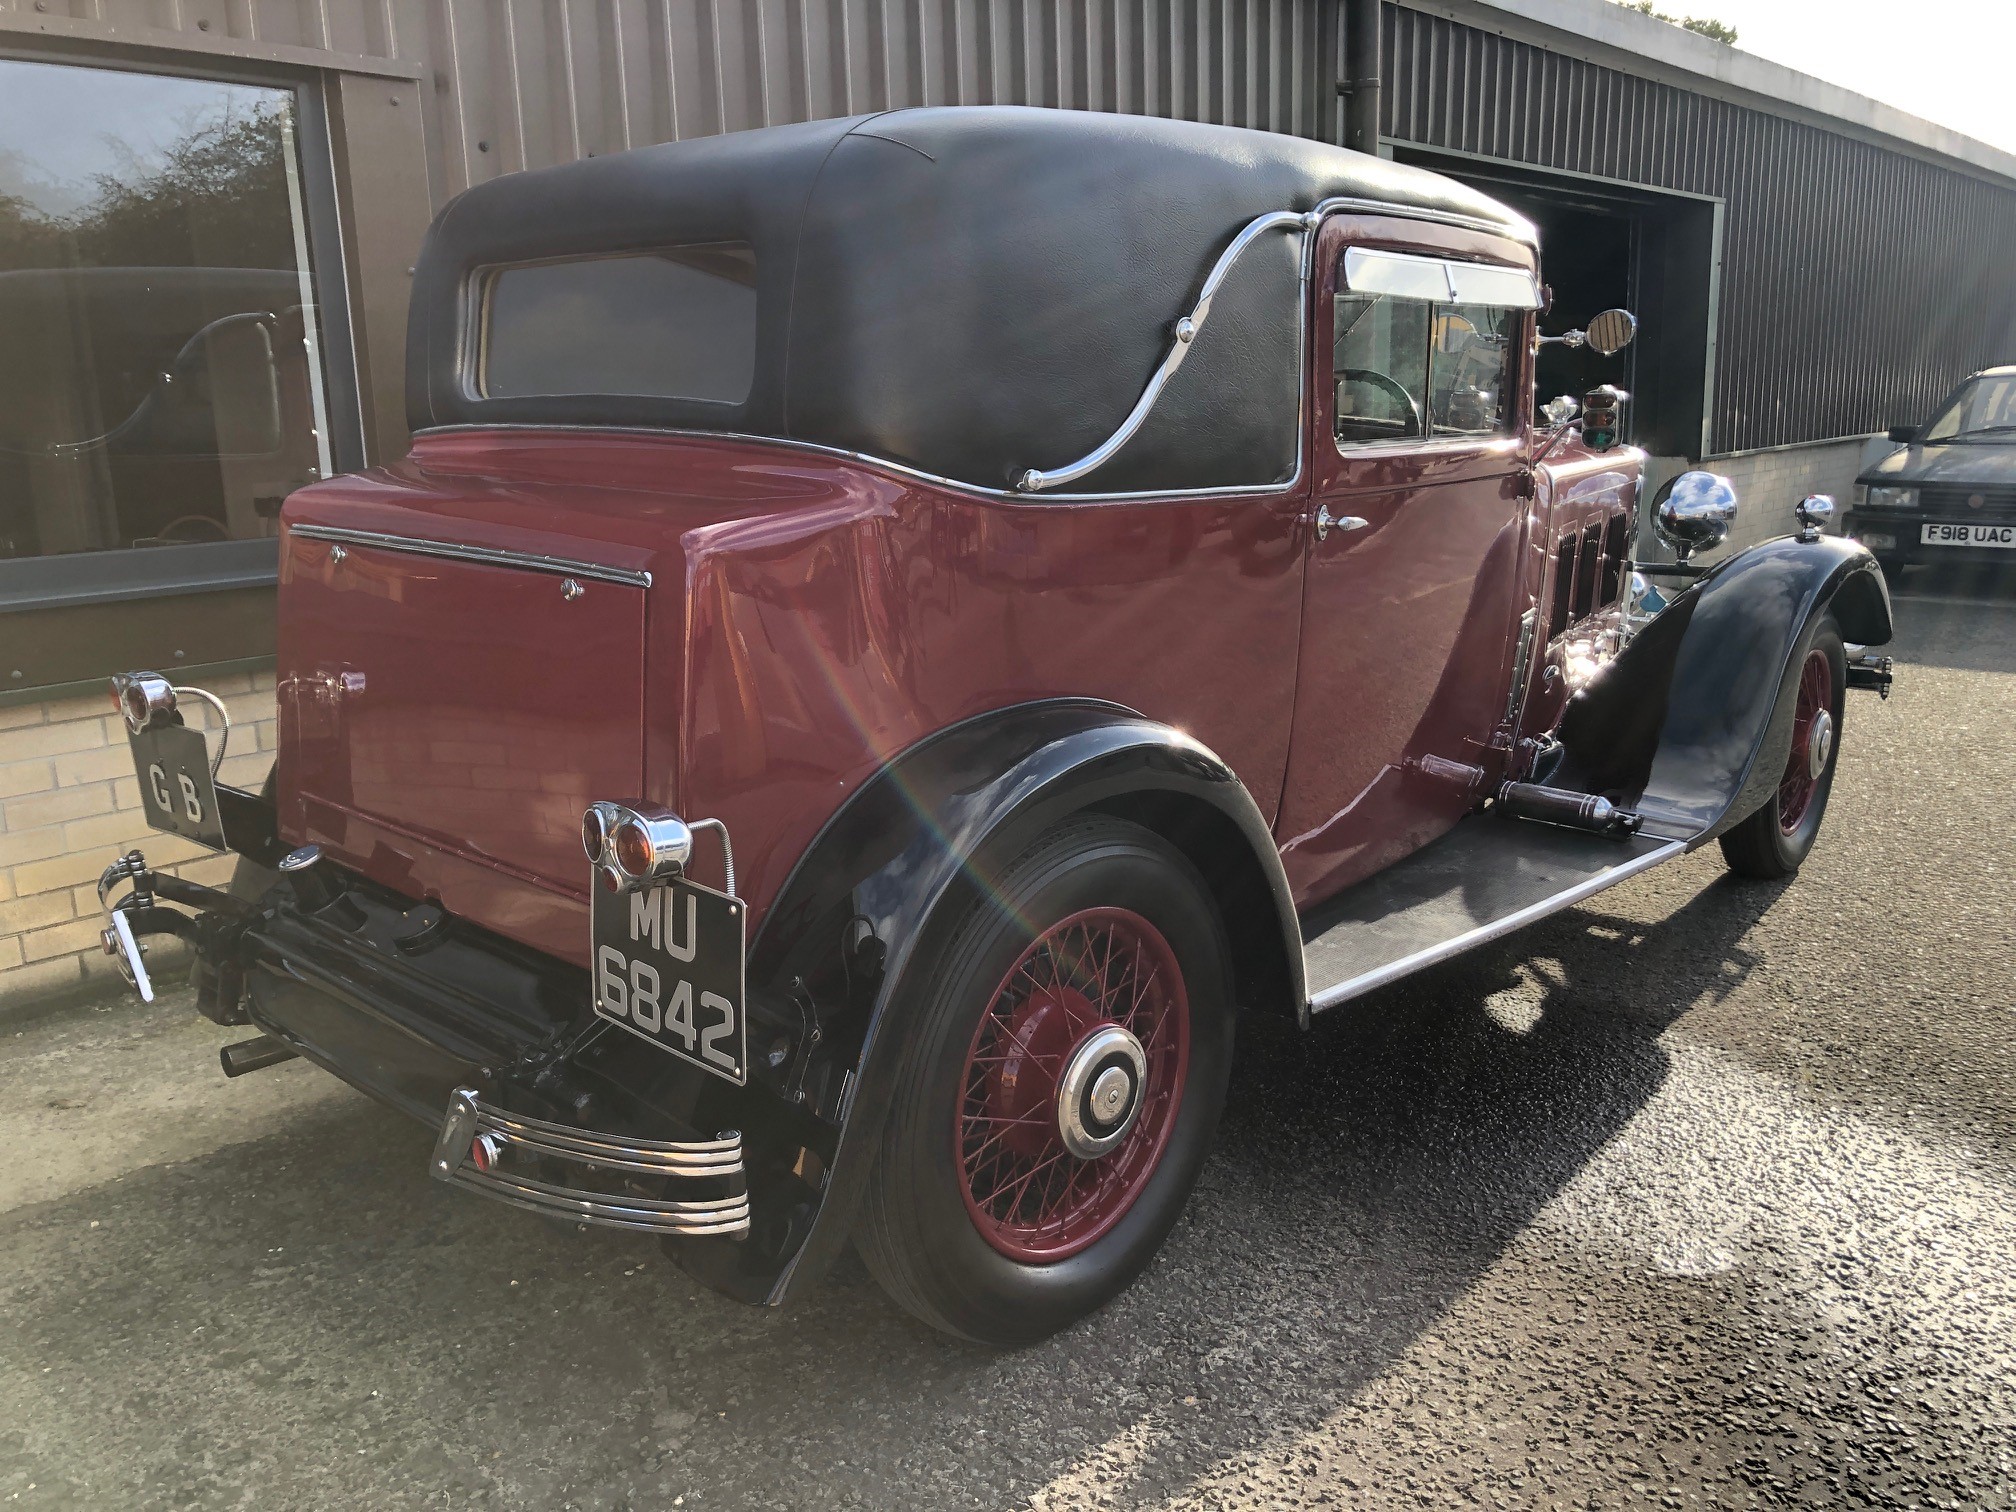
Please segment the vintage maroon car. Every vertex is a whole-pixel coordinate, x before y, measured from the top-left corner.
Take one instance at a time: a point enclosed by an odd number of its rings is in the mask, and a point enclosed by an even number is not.
[[[1715,839],[1741,874],[1789,875],[1812,846],[1832,780],[1845,688],[1887,682],[1888,598],[1870,555],[1812,527],[1698,569],[1685,556],[1723,538],[1735,500],[1721,479],[1688,473],[1658,505],[1673,601],[1652,615],[1633,591],[1640,454],[1618,447],[1616,390],[1531,413],[1541,287],[1531,226],[1456,182],[1301,139],[1166,121],[1021,109],[926,109],[692,141],[498,179],[452,201],[432,227],[413,285],[407,458],[294,493],[282,512],[278,767],[267,795],[213,787],[204,737],[155,673],[118,680],[152,819],[246,857],[230,895],[151,872],[137,852],[108,869],[109,941],[144,985],[139,936],[172,931],[195,942],[202,1012],[261,1033],[223,1053],[232,1074],[299,1054],[438,1128],[437,1177],[543,1213],[654,1233],[695,1276],[745,1301],[778,1303],[853,1240],[892,1295],[936,1327],[1002,1345],[1041,1336],[1100,1306],[1149,1263],[1213,1143],[1240,1013],[1310,1017]],[[1632,328],[1618,313],[1587,338],[1610,351]]]

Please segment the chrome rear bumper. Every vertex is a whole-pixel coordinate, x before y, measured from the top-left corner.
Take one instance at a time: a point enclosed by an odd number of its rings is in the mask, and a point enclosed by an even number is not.
[[[750,1229],[750,1212],[739,1132],[729,1131],[710,1141],[681,1142],[636,1140],[598,1134],[509,1112],[487,1103],[466,1086],[453,1092],[429,1168],[435,1178],[547,1215],[610,1227],[686,1236],[745,1237]],[[726,1194],[678,1199],[648,1195],[640,1189],[669,1190],[672,1181],[697,1181]],[[577,1168],[601,1179],[597,1186],[574,1186],[545,1179],[555,1164]],[[518,1167],[527,1166],[545,1173],[537,1177]]]

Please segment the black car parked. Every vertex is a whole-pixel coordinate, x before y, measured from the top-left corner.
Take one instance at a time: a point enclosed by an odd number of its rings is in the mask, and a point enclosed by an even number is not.
[[[1925,427],[1893,426],[1889,438],[1904,445],[1861,474],[1862,502],[1846,516],[1845,528],[1874,554],[1893,583],[1906,565],[1931,562],[1983,562],[2016,567],[2016,364],[1985,369],[1964,381]]]

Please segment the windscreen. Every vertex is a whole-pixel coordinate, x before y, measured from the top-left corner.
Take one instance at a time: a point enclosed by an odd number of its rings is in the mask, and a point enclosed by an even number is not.
[[[1964,387],[1949,405],[1927,428],[1924,439],[1928,441],[1943,441],[1974,434],[2008,434],[2016,431],[2016,374],[2000,373],[1977,378]]]
[[[494,270],[485,286],[479,391],[486,398],[580,395],[640,396],[737,405],[747,400],[753,378],[756,343],[755,258],[747,244],[719,243],[641,253],[528,264]]]

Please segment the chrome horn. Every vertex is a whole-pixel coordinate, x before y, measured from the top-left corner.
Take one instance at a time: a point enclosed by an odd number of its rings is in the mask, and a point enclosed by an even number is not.
[[[1740,507],[1734,485],[1725,477],[1703,471],[1687,471],[1664,484],[1654,506],[1654,530],[1684,564],[1694,552],[1715,547],[1726,538]]]

